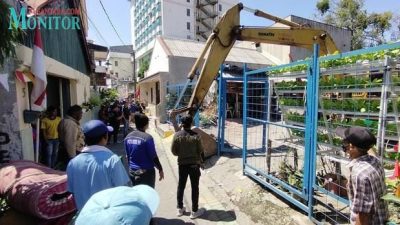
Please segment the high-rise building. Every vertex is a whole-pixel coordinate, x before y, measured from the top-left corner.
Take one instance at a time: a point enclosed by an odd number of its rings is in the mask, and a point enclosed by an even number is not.
[[[238,3],[238,0],[131,0],[131,23],[132,41],[133,47],[136,53],[137,62],[146,59],[148,60],[154,45],[154,40],[157,35],[162,35],[167,37],[205,41],[211,32],[215,24],[225,11],[234,5]]]

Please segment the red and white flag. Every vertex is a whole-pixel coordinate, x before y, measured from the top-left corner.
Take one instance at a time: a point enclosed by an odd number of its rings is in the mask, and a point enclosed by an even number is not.
[[[21,82],[23,86],[26,86],[26,83],[29,82],[34,82],[35,78],[34,76],[28,68],[24,67],[19,67],[15,72],[16,78]]]
[[[34,80],[33,89],[31,95],[31,104],[32,110],[41,111],[45,110],[47,105],[46,94],[47,79],[45,65],[43,48],[40,31],[37,26],[35,30],[34,40],[34,44],[32,58],[31,71],[35,78]]]

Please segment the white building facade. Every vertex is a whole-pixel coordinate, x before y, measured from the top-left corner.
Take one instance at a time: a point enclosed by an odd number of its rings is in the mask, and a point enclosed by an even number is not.
[[[128,97],[128,95],[134,93],[134,77],[132,60],[131,58],[133,50],[132,49],[132,45],[123,45],[121,46],[110,46],[107,57],[108,70],[108,74],[112,81],[110,85],[113,87],[116,87],[121,97]]]
[[[136,53],[136,57],[138,62],[145,57],[149,58],[154,45],[156,35],[161,35],[167,37],[182,39],[188,39],[192,40],[205,41],[211,32],[213,27],[226,10],[240,2],[236,0],[131,0],[131,27],[133,48]]]

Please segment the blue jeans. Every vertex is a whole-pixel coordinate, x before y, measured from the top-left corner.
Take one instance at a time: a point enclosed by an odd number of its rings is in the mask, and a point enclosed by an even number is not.
[[[47,142],[47,146],[46,151],[47,155],[46,156],[46,162],[47,166],[53,168],[55,167],[58,155],[59,145],[59,140],[57,139],[49,139]]]

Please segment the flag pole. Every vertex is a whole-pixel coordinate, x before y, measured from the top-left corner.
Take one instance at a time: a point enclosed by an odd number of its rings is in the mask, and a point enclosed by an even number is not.
[[[46,107],[46,94],[47,78],[45,64],[44,62],[45,58],[42,41],[40,29],[40,23],[35,29],[32,55],[31,72],[35,77],[35,81],[30,98],[32,103],[30,105],[33,110],[42,112]],[[34,153],[35,158],[35,162],[39,162],[40,144],[40,115],[37,119],[36,130],[36,150]]]
[[[36,143],[35,153],[34,151],[35,162],[38,163],[39,161],[39,145],[40,139],[39,135],[40,131],[40,115],[37,119],[36,130],[36,141],[35,145]]]

